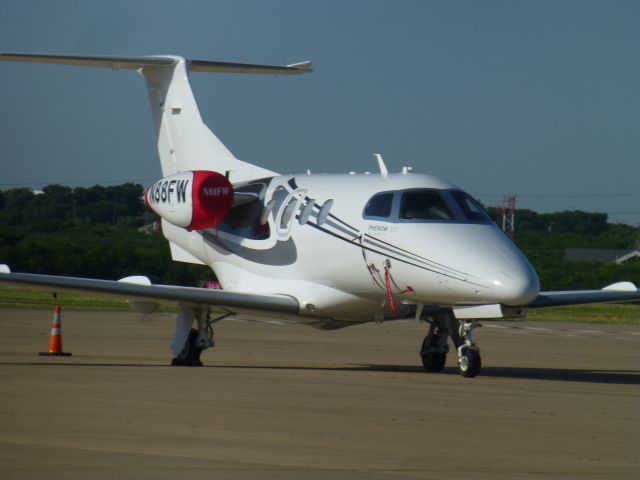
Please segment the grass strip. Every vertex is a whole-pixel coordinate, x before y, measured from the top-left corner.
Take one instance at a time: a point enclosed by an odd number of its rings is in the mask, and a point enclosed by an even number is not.
[[[0,309],[19,309],[42,310],[49,310],[53,308],[54,302],[52,293],[29,289],[0,288]],[[92,297],[68,293],[60,293],[58,296],[58,302],[62,305],[65,310],[92,311],[130,311],[132,310],[126,301],[107,297]],[[159,312],[177,312],[177,307],[161,305]]]
[[[525,320],[536,321],[548,321],[571,322],[613,324],[640,325],[640,305],[626,303],[628,304],[595,304],[548,308],[530,310]]]

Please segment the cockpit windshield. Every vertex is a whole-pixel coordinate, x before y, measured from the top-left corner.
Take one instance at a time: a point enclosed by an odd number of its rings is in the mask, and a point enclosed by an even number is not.
[[[462,191],[451,191],[450,193],[469,221],[492,221],[488,214],[478,201],[476,200],[470,195]]]
[[[382,193],[376,195],[371,198],[365,207],[364,214],[365,217],[377,217],[386,218],[390,216],[394,194],[393,192],[388,192]]]
[[[373,196],[366,205],[363,214],[363,218],[397,223],[406,222],[424,222],[475,223],[479,222],[484,223],[492,221],[480,203],[467,193],[459,190],[421,189],[410,189],[408,190],[381,192]]]
[[[454,220],[454,216],[439,191],[435,190],[417,190],[413,191],[408,191],[403,193],[400,209],[400,219],[415,220]]]

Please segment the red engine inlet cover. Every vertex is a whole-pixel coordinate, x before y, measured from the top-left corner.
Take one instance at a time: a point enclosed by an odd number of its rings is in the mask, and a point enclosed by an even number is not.
[[[232,185],[226,177],[220,173],[209,171],[193,171],[192,204],[192,219],[191,224],[186,228],[189,230],[204,230],[210,228],[217,227],[218,223],[222,221],[233,205],[234,194]]]

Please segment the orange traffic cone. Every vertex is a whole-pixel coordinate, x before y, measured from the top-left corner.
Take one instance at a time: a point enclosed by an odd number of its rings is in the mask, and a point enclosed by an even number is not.
[[[69,353],[63,352],[62,348],[61,321],[61,313],[60,305],[56,304],[54,308],[54,313],[52,326],[50,335],[49,348],[49,352],[39,352],[39,356],[70,356],[73,354]]]

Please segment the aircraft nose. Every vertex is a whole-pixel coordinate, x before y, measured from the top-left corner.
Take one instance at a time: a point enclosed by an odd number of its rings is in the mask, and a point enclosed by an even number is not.
[[[489,287],[487,300],[509,306],[523,306],[532,302],[539,294],[540,285],[538,276],[528,259],[504,233],[494,226],[495,228],[482,230],[478,229],[473,238],[479,246],[485,252],[483,270],[489,275],[482,275]]]
[[[496,289],[496,296],[499,303],[511,306],[520,306],[529,304],[538,296],[540,287],[538,275],[525,259],[517,269],[510,269],[510,271],[500,270],[494,277],[492,282]]]

